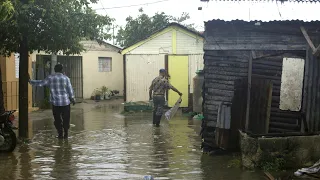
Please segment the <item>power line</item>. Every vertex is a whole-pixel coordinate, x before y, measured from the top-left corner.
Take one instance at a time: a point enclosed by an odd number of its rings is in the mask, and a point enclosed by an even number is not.
[[[278,1],[276,1],[276,3],[278,11],[279,14],[281,19],[282,19],[282,15],[280,11],[279,4],[278,6]]]
[[[95,9],[93,10],[102,10],[113,9],[124,8],[129,7],[142,6],[154,4],[164,2],[169,1],[171,0],[161,0],[157,1],[148,3],[139,4],[131,5],[124,6],[120,6],[105,8],[104,7]]]

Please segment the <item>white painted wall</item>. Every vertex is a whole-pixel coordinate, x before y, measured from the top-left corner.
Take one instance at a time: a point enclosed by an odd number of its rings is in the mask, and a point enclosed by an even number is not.
[[[165,68],[165,59],[164,55],[126,55],[126,86],[127,84],[126,90],[127,102],[148,101],[149,99],[149,88],[153,79],[159,75],[159,69]]]
[[[127,102],[134,101],[132,102],[141,101],[148,101],[148,89],[152,80],[157,76],[160,68],[165,68],[165,55],[168,54],[168,55],[172,54],[172,30],[171,30],[151,40],[132,50],[126,54],[126,89]],[[180,28],[174,27],[176,30],[176,37],[177,55],[188,55],[189,59],[189,77],[190,93],[193,93],[193,79],[196,75],[195,71],[203,69],[204,65],[203,64],[203,39],[199,37],[195,38],[195,37],[185,33]]]
[[[202,54],[204,53],[203,48],[203,39],[199,37],[196,38],[187,34],[182,32],[181,30],[177,29],[177,54]]]
[[[126,54],[171,54],[172,52],[172,31],[169,31],[145,43],[129,52]]]

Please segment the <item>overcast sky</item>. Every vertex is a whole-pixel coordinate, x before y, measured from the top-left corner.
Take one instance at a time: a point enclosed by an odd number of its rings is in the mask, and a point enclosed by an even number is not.
[[[115,25],[124,26],[126,22],[125,20],[129,15],[135,17],[139,14],[138,9],[142,7],[147,14],[151,16],[158,12],[164,12],[169,15],[179,16],[184,12],[188,12],[191,18],[187,23],[194,23],[197,30],[202,31],[204,30],[204,21],[215,19],[231,20],[238,19],[249,21],[250,20],[260,20],[264,21],[275,20],[295,20],[297,19],[307,21],[320,20],[320,3],[295,3],[289,2],[285,3],[267,2],[243,2],[245,1],[237,2],[225,2],[211,1],[207,3],[203,3],[198,0],[123,0],[101,0],[96,4],[92,5],[93,9],[96,9],[97,13],[105,15],[106,14],[116,19]],[[202,7],[202,10],[198,10],[198,7]]]

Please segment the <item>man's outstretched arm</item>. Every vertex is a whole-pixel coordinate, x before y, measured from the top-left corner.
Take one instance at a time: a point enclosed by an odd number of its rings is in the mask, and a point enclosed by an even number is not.
[[[49,83],[49,78],[47,77],[46,79],[42,80],[31,80],[29,75],[29,83],[33,86],[40,86],[38,87],[47,86]]]
[[[171,85],[171,90],[172,90],[177,93],[181,96],[182,96],[182,93],[174,87],[172,86]]]
[[[167,83],[167,88],[172,90],[177,93],[181,96],[182,96],[182,93],[168,82]]]

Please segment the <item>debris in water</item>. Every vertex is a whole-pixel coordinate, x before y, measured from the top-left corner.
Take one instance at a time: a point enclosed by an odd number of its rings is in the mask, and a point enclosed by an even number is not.
[[[154,178],[152,176],[148,175],[149,176],[144,176],[144,179],[142,180],[154,180]]]

